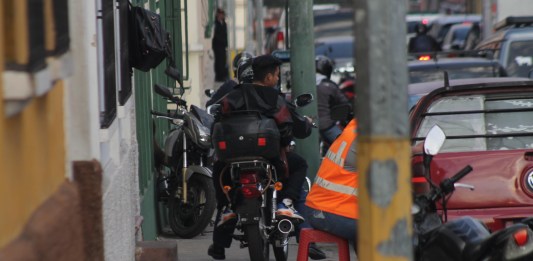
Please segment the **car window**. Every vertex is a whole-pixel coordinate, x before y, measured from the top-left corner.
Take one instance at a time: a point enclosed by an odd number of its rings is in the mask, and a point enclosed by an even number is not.
[[[475,66],[477,67],[472,67],[452,69],[445,69],[448,73],[450,79],[478,78],[483,77],[490,77],[499,76],[497,70],[491,66]],[[416,83],[443,80],[444,76],[443,69],[436,69],[415,70],[409,70],[409,83]]]
[[[323,43],[318,43],[315,47],[315,55],[324,55],[332,59],[343,58],[352,58],[353,56],[353,43],[351,42],[345,41],[347,42],[337,42],[325,44]]]
[[[533,69],[533,41],[529,40],[530,41],[514,41],[510,43],[509,48],[508,58],[506,64],[506,69],[509,76],[528,77],[529,71]]]
[[[422,120],[416,136],[417,143],[421,142],[420,137],[425,137],[430,128],[438,124],[447,136],[442,152],[482,151],[491,150],[533,149],[533,98],[521,98],[517,96],[507,98],[493,97],[482,95],[471,95],[469,96],[458,96],[444,97],[437,100],[430,106]]]

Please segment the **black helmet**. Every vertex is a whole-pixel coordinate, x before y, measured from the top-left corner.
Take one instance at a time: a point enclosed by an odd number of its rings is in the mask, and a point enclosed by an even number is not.
[[[334,64],[334,63],[331,59],[327,57],[322,55],[318,55],[315,60],[316,68],[316,72],[317,72],[327,77],[328,78],[330,77],[333,70]]]
[[[428,30],[428,28],[425,24],[421,23],[418,23],[416,26],[416,33],[419,34],[426,34]]]
[[[244,52],[238,53],[234,58],[232,63],[233,67],[234,77],[237,77],[238,79],[238,74],[237,69],[239,66],[240,60],[243,59],[249,59],[253,57],[253,55],[245,51]]]
[[[248,58],[250,59],[241,59],[237,67],[237,74],[238,82],[241,83],[252,83],[253,79],[253,73],[252,64],[253,58]]]

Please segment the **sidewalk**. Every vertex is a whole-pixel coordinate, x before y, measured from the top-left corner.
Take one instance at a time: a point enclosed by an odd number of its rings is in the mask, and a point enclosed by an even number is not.
[[[210,261],[214,259],[207,255],[207,250],[212,241],[213,226],[209,225],[206,229],[203,234],[191,239],[183,239],[173,236],[169,230],[166,235],[160,236],[158,240],[173,240],[177,241],[178,249],[178,260],[183,261]],[[248,248],[239,248],[240,242],[234,240],[230,248],[225,250],[226,260],[235,261],[249,261]],[[329,261],[333,261],[338,260],[338,253],[336,244],[324,244],[318,244],[326,254],[327,258],[322,260]],[[290,239],[289,246],[289,253],[288,260],[293,261],[297,259],[298,245],[294,237]],[[354,251],[351,249],[350,254],[351,260],[356,260]],[[272,249],[270,255],[270,260],[275,261]]]

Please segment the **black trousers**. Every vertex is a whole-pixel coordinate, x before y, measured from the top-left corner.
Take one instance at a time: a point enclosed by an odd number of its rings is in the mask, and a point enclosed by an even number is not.
[[[226,81],[229,77],[228,67],[227,60],[227,56],[225,48],[215,47],[214,49],[213,47],[214,55],[214,65],[215,77],[215,81],[222,82]]]
[[[228,248],[231,246],[232,236],[235,228],[235,224],[225,224],[222,226],[216,226],[221,218],[223,208],[229,203],[220,185],[220,176],[225,165],[225,163],[216,161],[213,167],[213,179],[217,201],[217,212],[215,220],[215,227],[213,233],[213,241],[216,246]],[[300,198],[302,186],[306,176],[308,166],[306,160],[299,155],[293,152],[289,152],[286,154],[289,170],[289,177],[282,181],[284,185],[283,188],[277,196],[280,201],[285,198],[291,198],[295,205]],[[223,184],[227,184],[231,181],[229,175],[223,175]],[[278,173],[284,173],[279,168],[277,165]]]

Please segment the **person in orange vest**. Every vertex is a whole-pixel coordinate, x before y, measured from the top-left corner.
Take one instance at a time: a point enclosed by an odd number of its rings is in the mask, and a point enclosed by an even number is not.
[[[313,185],[306,199],[306,219],[314,229],[321,230],[349,240],[353,245],[355,250],[357,244],[358,210],[358,173],[356,170],[356,149],[357,127],[357,120],[352,119],[345,128],[339,137],[333,142],[322,161]]]

